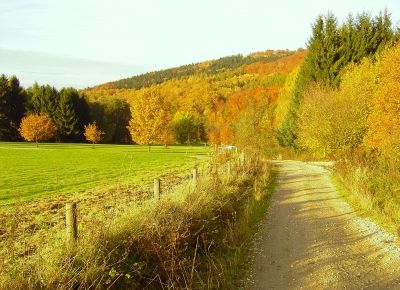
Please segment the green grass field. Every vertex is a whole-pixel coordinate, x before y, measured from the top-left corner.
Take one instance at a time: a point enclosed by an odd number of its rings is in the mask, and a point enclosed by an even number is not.
[[[147,150],[147,146],[129,145],[110,145],[96,144],[93,150],[91,144],[40,143],[37,150],[34,143],[10,143],[0,142],[0,205],[8,204],[18,200],[28,200],[40,197],[46,197],[100,187],[109,188],[110,186],[127,185],[151,180],[161,175],[179,172],[190,169],[199,160],[193,156],[207,156],[208,152],[203,146],[189,148],[184,146],[171,146],[167,149],[160,146],[152,146],[150,154]]]

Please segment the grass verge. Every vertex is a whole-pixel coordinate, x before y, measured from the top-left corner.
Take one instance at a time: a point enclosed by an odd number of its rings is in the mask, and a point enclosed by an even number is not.
[[[335,163],[334,170],[334,183],[339,192],[343,197],[353,208],[356,212],[362,216],[369,217],[388,231],[397,235],[397,229],[400,225],[400,197],[399,193],[400,183],[400,174],[398,170],[399,164],[389,160],[378,160],[362,158],[361,156],[356,156],[350,159],[343,158]]]

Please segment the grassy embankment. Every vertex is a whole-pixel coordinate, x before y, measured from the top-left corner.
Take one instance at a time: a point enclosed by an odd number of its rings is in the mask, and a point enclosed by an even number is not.
[[[334,176],[337,187],[344,198],[362,216],[370,217],[384,228],[397,236],[397,228],[400,227],[400,172],[399,170],[400,164],[394,160],[379,158],[371,158],[361,155],[354,154],[341,159],[335,163],[334,170]]]
[[[214,160],[220,163],[218,176],[215,171],[201,170],[199,182],[195,188],[190,182],[181,182],[180,186],[172,188],[171,182],[166,181],[161,200],[148,199],[152,191],[138,187],[120,191],[116,188],[96,195],[94,191],[78,193],[78,239],[72,245],[65,240],[63,214],[65,204],[55,197],[38,202],[17,203],[11,207],[2,232],[1,257],[4,263],[0,265],[0,287],[18,289],[193,289],[234,289],[247,264],[246,259],[250,242],[257,228],[258,223],[265,215],[273,186],[271,168],[257,157],[249,161],[244,168],[234,164],[234,171],[229,175],[223,173],[223,165],[228,157],[224,155]]]

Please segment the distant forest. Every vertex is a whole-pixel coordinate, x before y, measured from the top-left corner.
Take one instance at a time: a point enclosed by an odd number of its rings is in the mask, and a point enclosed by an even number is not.
[[[284,56],[288,56],[294,53],[293,51],[284,51],[281,50],[277,51],[269,51],[265,54],[259,55],[255,54],[249,55],[245,57],[241,54],[223,57],[214,61],[210,61],[208,66],[204,66],[203,63],[184,65],[177,68],[172,68],[143,74],[120,80],[115,82],[115,88],[120,89],[124,88],[131,89],[140,89],[144,87],[149,87],[153,85],[157,85],[175,78],[179,78],[197,74],[214,75],[224,70],[234,70],[243,66],[258,62],[269,62],[277,60]]]

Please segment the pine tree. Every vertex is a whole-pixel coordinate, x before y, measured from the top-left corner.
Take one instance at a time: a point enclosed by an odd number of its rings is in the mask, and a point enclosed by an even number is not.
[[[39,86],[36,81],[28,91],[29,99],[28,103],[28,107],[32,113],[43,115],[47,115],[54,122],[54,115],[56,111],[58,104],[59,92],[55,88],[48,85],[44,86],[44,85]]]
[[[25,112],[25,108],[26,94],[22,87],[20,87],[19,80],[14,76],[8,78],[4,74],[0,76],[0,140],[5,141],[15,141],[20,139],[18,132],[18,129],[22,118]]]
[[[297,133],[296,116],[299,105],[303,97],[303,93],[308,86],[312,83],[316,83],[337,87],[340,85],[340,81],[347,65],[352,62],[357,63],[361,62],[364,57],[373,57],[378,53],[388,44],[393,43],[395,34],[391,26],[390,14],[386,10],[382,13],[380,13],[373,21],[369,13],[358,14],[356,20],[350,15],[345,23],[339,29],[337,21],[333,14],[329,12],[326,16],[319,15],[312,27],[312,35],[308,42],[308,54],[303,63],[300,69],[299,75],[294,88],[289,110],[281,126],[278,130],[278,140],[282,146],[295,146],[296,135]]]
[[[78,135],[76,135],[73,141],[80,142],[84,141],[85,137],[83,133],[85,124],[87,124],[91,121],[90,116],[89,110],[89,106],[84,94],[82,93],[78,93],[78,97],[74,99],[74,104],[78,120],[77,125]]]
[[[75,136],[79,134],[78,123],[78,117],[76,111],[75,103],[79,96],[76,90],[72,88],[64,88],[60,90],[58,104],[57,109],[54,115],[54,121],[58,129],[59,137],[61,141],[71,141]]]
[[[10,121],[9,128],[9,141],[15,141],[20,140],[20,135],[18,130],[20,126],[21,121],[25,113],[26,109],[26,93],[24,89],[20,85],[19,79],[13,76],[9,78],[8,82],[10,90],[10,107],[11,109],[9,117]]]
[[[3,73],[0,77],[0,140],[3,141],[5,137],[7,128],[8,128],[8,124],[10,111],[11,109],[9,99],[9,93],[8,82],[7,78]]]

